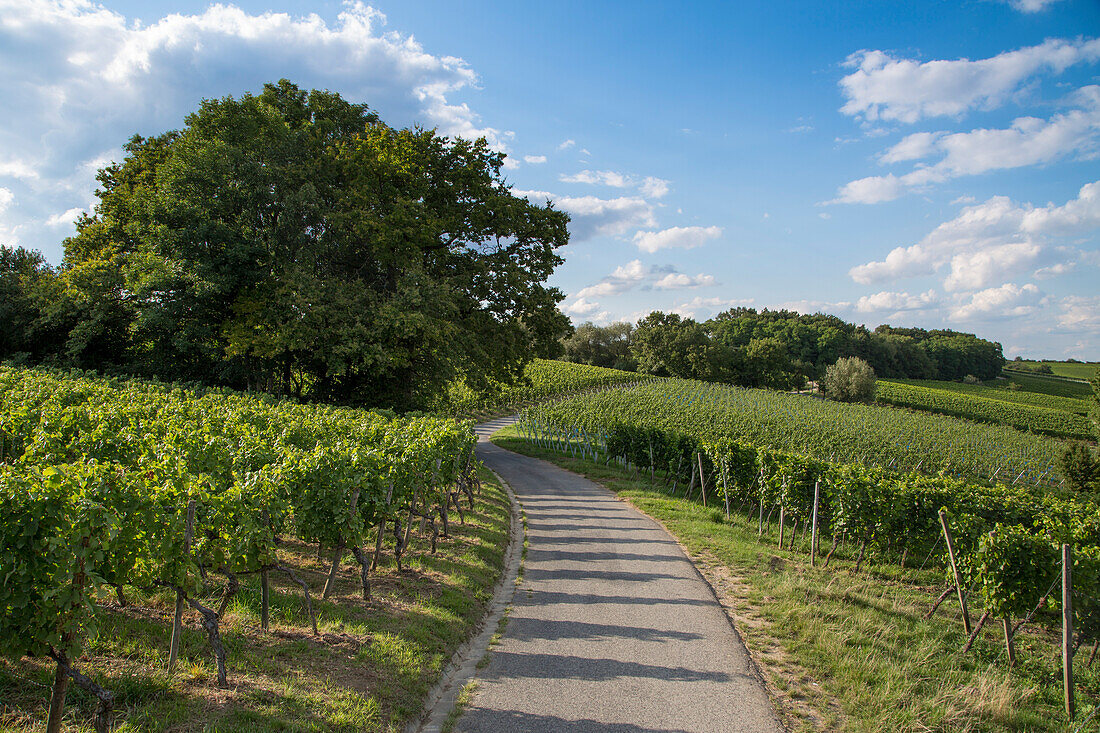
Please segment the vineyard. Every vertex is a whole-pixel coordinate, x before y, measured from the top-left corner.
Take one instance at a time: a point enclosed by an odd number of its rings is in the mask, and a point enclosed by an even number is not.
[[[1012,375],[1007,378],[982,384],[929,380],[910,380],[900,379],[878,380],[879,384],[886,383],[918,386],[1005,402],[1062,411],[1084,416],[1088,414],[1088,400],[1092,394],[1091,386],[1078,383],[1057,382],[1036,377]]]
[[[1063,573],[1072,578],[1072,600],[1066,620],[1068,657],[1084,643],[1091,643],[1090,664],[1100,644],[1100,506],[1088,499],[1066,499],[1024,487],[1005,471],[1004,480],[977,483],[943,473],[917,472],[911,460],[898,459],[895,465],[870,465],[837,440],[845,433],[813,426],[825,424],[811,406],[802,415],[793,406],[784,414],[790,434],[780,443],[767,440],[781,430],[774,405],[769,412],[765,398],[683,382],[671,382],[571,399],[525,411],[517,425],[520,436],[537,445],[605,463],[613,462],[663,481],[666,492],[720,501],[728,518],[733,512],[752,519],[762,538],[777,519],[779,545],[793,550],[799,528],[806,549],[806,529],[812,526],[808,549],[812,558],[820,548],[826,568],[841,544],[853,548],[857,573],[868,552],[902,565],[922,557],[944,568],[946,583],[929,616],[950,596],[960,599],[970,645],[990,618],[1003,624],[1008,663],[1015,664],[1014,640],[1023,625],[1033,622],[1042,609],[1061,610]],[[757,407],[763,427],[756,432],[747,429],[746,402]],[[967,599],[985,610],[972,629],[966,607]],[[803,431],[828,447],[801,451]],[[935,462],[932,439],[923,448]],[[881,426],[868,422],[868,434]],[[821,458],[822,449],[832,451],[830,458]]]
[[[461,381],[450,385],[446,399],[438,407],[438,411],[461,415],[503,413],[511,414],[523,407],[548,398],[598,387],[624,384],[652,379],[648,376],[620,370],[567,362],[536,359],[527,364],[523,379],[512,385],[497,385],[486,394],[478,394]]]
[[[982,481],[1003,480],[1018,486],[1061,484],[1056,465],[1058,442],[1003,426],[987,426],[942,416],[902,411],[883,406],[838,404],[810,397],[763,390],[737,388],[686,380],[671,380],[566,399],[525,413],[531,417],[596,434],[617,420],[695,435],[710,440],[727,438],[838,463],[851,463],[936,475],[943,472],[952,476]]]
[[[901,382],[878,380],[875,399],[880,403],[930,412],[986,423],[1007,425],[1024,431],[1057,437],[1091,440],[1091,424],[1088,418],[1076,410],[1087,411],[1087,404],[1082,400],[1073,400],[1046,395],[1029,395],[1029,403],[987,397],[951,389],[935,388],[916,382]],[[1003,390],[987,390],[1010,395],[1019,394]],[[1040,406],[1034,403],[1040,401],[1059,407]],[[1075,411],[1064,410],[1067,402]]]
[[[0,656],[51,658],[56,664],[49,730],[58,730],[69,678],[98,701],[96,729],[106,729],[115,695],[81,672],[76,661],[84,658],[101,625],[100,602],[110,595],[125,605],[127,593],[169,592],[175,596],[175,617],[164,649],[170,674],[176,664],[184,611],[197,612],[213,658],[218,686],[227,686],[227,657],[233,649],[222,640],[222,618],[247,579],[257,579],[262,600],[258,623],[265,632],[269,623],[269,589],[276,574],[301,590],[301,602],[317,635],[318,621],[308,585],[280,558],[281,546],[292,540],[326,548],[330,571],[321,596],[330,597],[342,559],[349,551],[357,564],[363,600],[372,597],[370,570],[386,552],[402,567],[415,523],[430,537],[432,551],[474,507],[479,488],[469,424],[437,417],[392,418],[364,411],[292,403],[217,390],[191,391],[132,381],[106,381],[0,367],[0,560],[6,576],[0,590]],[[208,601],[212,587],[220,587],[214,602]]]

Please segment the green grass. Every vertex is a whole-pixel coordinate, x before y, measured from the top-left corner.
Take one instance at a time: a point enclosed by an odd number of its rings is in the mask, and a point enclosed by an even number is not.
[[[509,500],[491,472],[481,471],[483,489],[474,512],[468,512],[466,525],[451,521],[451,538],[440,541],[438,554],[430,555],[428,538],[416,539],[403,572],[397,571],[390,551],[372,577],[372,601],[361,600],[357,565],[346,555],[336,590],[328,601],[319,599],[328,566],[317,562],[315,547],[289,540],[280,548],[281,558],[311,586],[322,637],[312,637],[299,589],[278,572],[271,575],[271,634],[259,631],[259,581],[250,575],[223,618],[222,632],[228,655],[229,690],[219,690],[205,635],[189,617],[181,641],[179,669],[173,680],[164,673],[173,596],[164,592],[145,594],[128,588],[132,605],[125,609],[105,603],[100,612],[101,632],[89,647],[81,669],[116,694],[115,731],[301,731],[396,732],[421,713],[424,699],[456,648],[477,628],[502,571],[510,521]],[[44,731],[53,666],[40,660],[0,660],[0,731]],[[70,684],[67,709],[67,731],[92,731],[93,700]]]
[[[1088,413],[1091,388],[1079,389],[1080,385],[1069,383],[1073,396],[1045,391],[1052,383],[1055,390],[1062,392],[1067,383],[1013,375],[1011,378],[998,379],[978,384],[933,380],[891,379],[878,379],[879,384],[885,383],[900,384],[923,387],[1017,404],[1062,411],[1084,416]]]
[[[947,602],[930,622],[922,619],[943,584],[943,569],[902,569],[889,558],[871,557],[859,574],[844,547],[827,568],[810,568],[806,553],[776,550],[774,526],[759,540],[756,519],[735,513],[726,521],[721,509],[668,495],[644,479],[634,479],[624,469],[571,458],[531,445],[508,430],[495,434],[494,442],[510,450],[540,457],[599,482],[662,523],[679,539],[714,585],[729,592],[723,594],[742,634],[779,700],[791,730],[900,731],[1073,731],[1062,710],[1057,635],[1048,624],[1030,624],[1016,640],[1018,666],[1010,670],[1005,663],[999,625],[988,625],[970,654],[960,653],[965,638],[956,603]],[[1088,716],[1100,692],[1100,664],[1083,671],[1083,659],[1078,662],[1078,725]],[[1097,731],[1096,718],[1085,731]],[[809,538],[796,544],[803,551]]]
[[[1092,438],[1092,423],[1076,410],[1087,412],[1087,401],[989,388],[978,385],[958,385],[948,382],[923,382],[916,380],[879,380],[876,389],[876,402],[993,424],[1007,425],[1025,431],[1057,437],[1087,440]],[[1075,411],[1011,400],[1001,399],[997,393],[1014,396],[1020,394],[1029,395],[1032,401],[1051,403],[1056,400],[1075,403]],[[973,387],[969,392],[956,387]]]
[[[1021,364],[1029,366],[1039,364],[1049,366],[1054,375],[1068,378],[1084,380],[1092,380],[1096,375],[1100,362],[1083,363],[1077,362],[1049,361],[1045,360],[1037,362],[1024,360]],[[1007,370],[1011,370],[1014,362],[1009,362],[1005,365]]]

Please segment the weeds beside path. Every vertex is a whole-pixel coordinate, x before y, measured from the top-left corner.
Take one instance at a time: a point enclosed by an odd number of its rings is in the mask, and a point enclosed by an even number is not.
[[[509,530],[510,501],[490,471],[481,471],[482,493],[465,524],[450,522],[451,538],[440,541],[437,555],[428,553],[429,538],[416,540],[399,573],[390,552],[372,575],[372,601],[362,601],[358,567],[347,556],[335,591],[327,602],[318,598],[329,566],[316,560],[316,547],[289,540],[280,548],[280,559],[310,585],[322,635],[314,638],[298,587],[273,574],[271,594],[271,634],[259,631],[260,592],[257,579],[250,575],[227,611],[221,630],[228,653],[230,689],[215,686],[206,637],[190,617],[181,641],[179,669],[174,680],[165,676],[165,652],[174,597],[164,592],[146,596],[129,587],[130,607],[105,602],[100,614],[101,630],[91,647],[83,670],[117,694],[115,731],[302,731],[395,732],[421,713],[424,698],[459,645],[478,627],[502,570]],[[25,732],[44,730],[53,666],[40,660],[0,661],[0,730]],[[71,685],[65,731],[90,731],[94,703]]]
[[[1010,672],[1004,663],[1002,642],[994,628],[988,628],[968,655],[959,651],[966,640],[955,606],[946,606],[930,622],[922,619],[943,584],[942,569],[904,570],[893,564],[864,563],[864,571],[855,574],[853,561],[834,558],[829,568],[810,568],[806,554],[777,550],[772,536],[758,539],[756,521],[734,513],[728,521],[721,512],[665,493],[647,479],[632,477],[627,471],[538,448],[504,429],[492,440],[505,449],[544,459],[600,483],[663,524],[678,539],[718,593],[768,681],[791,730],[926,731],[1071,731],[1061,706],[1060,668],[1053,636],[1040,626],[1029,627],[1016,640],[1019,665]],[[1097,669],[1084,671],[1089,687],[1097,687]]]

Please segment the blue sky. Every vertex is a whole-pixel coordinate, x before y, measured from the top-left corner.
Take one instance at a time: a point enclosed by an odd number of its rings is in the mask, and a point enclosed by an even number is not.
[[[654,308],[705,318],[734,305],[821,310],[861,323],[951,327],[1000,340],[1008,355],[1100,359],[1100,4],[1095,0],[975,0],[967,2],[728,3],[604,2],[507,3],[424,0],[360,3],[53,2],[0,0],[0,92],[10,105],[0,120],[0,242],[39,248],[55,263],[75,217],[94,203],[94,170],[120,155],[120,145],[133,133],[151,134],[178,127],[202,97],[242,94],[281,77],[370,104],[392,125],[420,124],[449,134],[484,135],[509,155],[508,181],[535,201],[549,197],[574,217],[566,261],[552,279],[569,296],[561,306],[576,321],[634,320]]]

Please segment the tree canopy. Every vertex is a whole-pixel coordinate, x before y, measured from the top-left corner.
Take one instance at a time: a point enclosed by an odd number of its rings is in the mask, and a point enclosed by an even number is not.
[[[567,214],[513,195],[501,174],[503,158],[483,140],[448,139],[431,130],[391,128],[363,104],[351,104],[330,91],[305,91],[285,80],[265,86],[261,94],[204,101],[181,130],[128,141],[124,160],[99,171],[96,212],[79,220],[76,236],[66,241],[62,270],[75,316],[65,353],[81,367],[127,369],[164,378],[214,382],[340,402],[409,408],[424,405],[459,373],[473,387],[516,378],[533,354],[554,355],[570,324],[557,308],[563,294],[543,283],[562,260],[554,251],[568,242]]]

